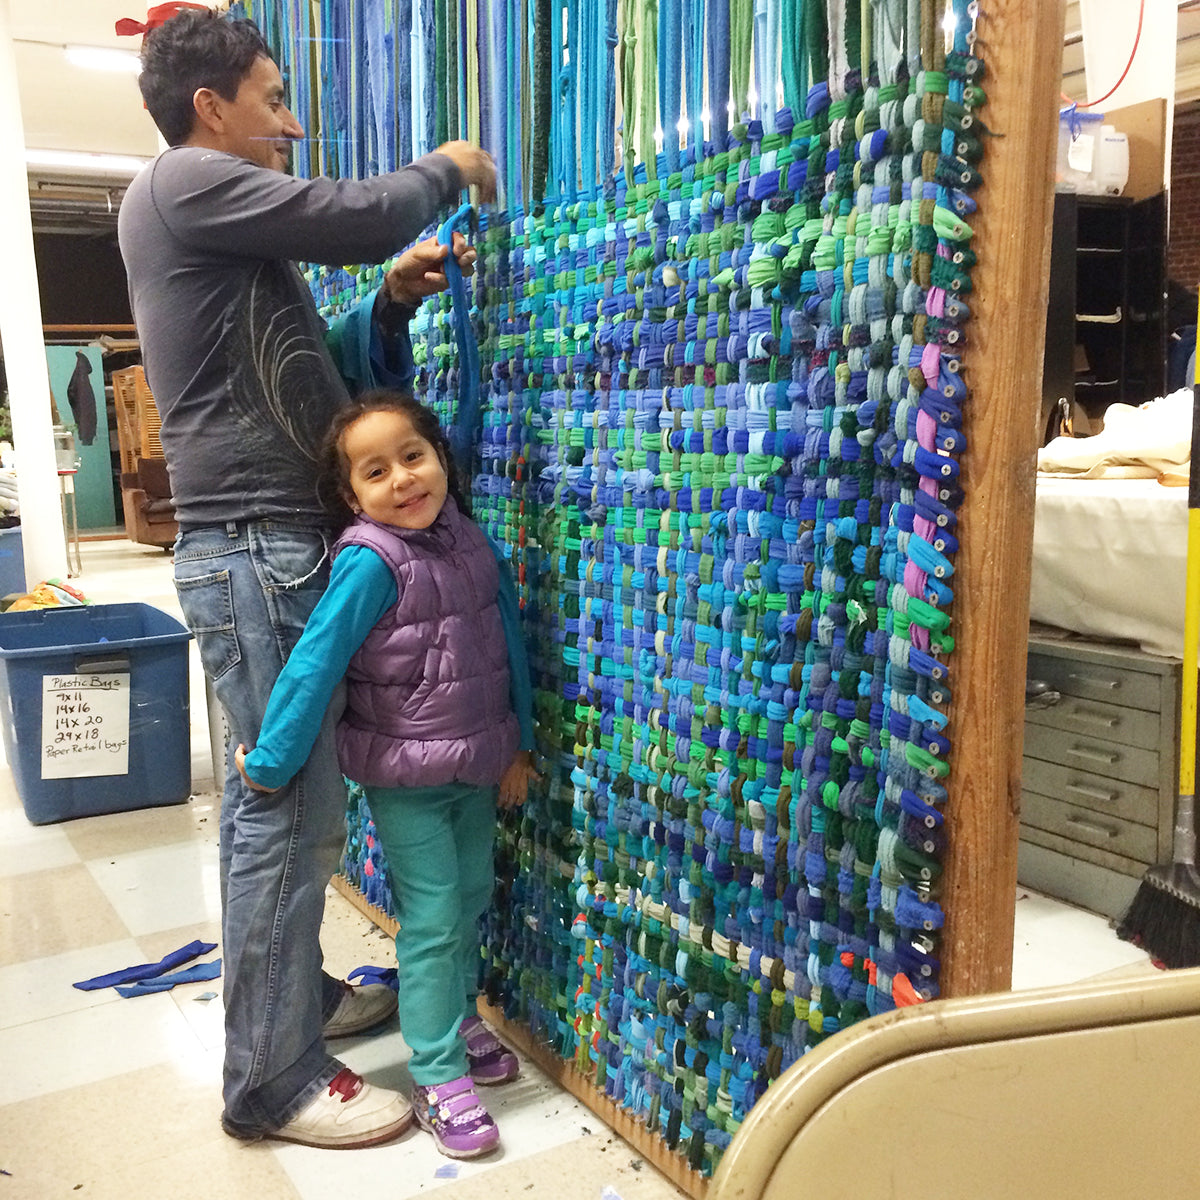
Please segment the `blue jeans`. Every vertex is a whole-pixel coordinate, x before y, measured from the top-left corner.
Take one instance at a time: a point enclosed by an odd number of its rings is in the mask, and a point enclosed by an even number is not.
[[[231,1134],[253,1137],[284,1126],[342,1067],[325,1050],[321,1027],[340,999],[340,985],[323,973],[319,936],[326,884],[337,868],[345,835],[346,788],[337,760],[333,733],[345,701],[341,690],[334,696],[308,762],[286,787],[267,795],[248,788],[232,763],[232,751],[239,743],[254,746],[273,684],[329,580],[329,539],[321,530],[269,520],[205,527],[181,532],[175,547],[175,584],[184,617],[195,636],[204,668],[231,728],[220,824],[220,854],[225,1020],[224,1125]]]
[[[400,930],[396,937],[401,1029],[412,1053],[408,1068],[415,1083],[424,1086],[446,1083],[467,1074],[466,1046],[458,1031],[463,1018],[474,1013],[481,964],[479,922],[494,892],[494,843],[496,828],[496,788],[452,784],[409,788],[366,788],[366,794],[382,850],[387,860]]]

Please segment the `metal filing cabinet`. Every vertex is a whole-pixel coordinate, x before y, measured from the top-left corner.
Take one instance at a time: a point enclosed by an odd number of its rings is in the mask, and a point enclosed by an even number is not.
[[[1042,681],[1060,698],[1044,707],[1027,707],[1025,723],[1018,880],[1026,886],[1114,918],[1123,914],[1149,865],[1169,861],[1177,783],[1180,662],[1144,654],[1133,648],[1073,639],[1055,640],[1030,636],[1027,678]]]

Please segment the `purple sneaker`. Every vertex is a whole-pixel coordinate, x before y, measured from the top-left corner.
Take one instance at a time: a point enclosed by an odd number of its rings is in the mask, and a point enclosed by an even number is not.
[[[441,1153],[456,1159],[474,1158],[488,1153],[499,1145],[499,1131],[492,1118],[478,1100],[470,1076],[463,1076],[444,1084],[414,1087],[413,1108],[418,1124],[432,1134]]]
[[[518,1059],[494,1034],[481,1018],[473,1015],[462,1020],[459,1031],[466,1041],[469,1074],[475,1085],[492,1086],[509,1082],[517,1077],[520,1067]]]

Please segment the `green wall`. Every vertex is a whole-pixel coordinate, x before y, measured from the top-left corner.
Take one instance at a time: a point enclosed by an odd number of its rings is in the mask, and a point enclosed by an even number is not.
[[[109,432],[109,422],[105,395],[102,352],[98,347],[46,346],[50,384],[61,424],[76,434],[76,453],[80,460],[75,486],[78,523],[81,530],[117,526]],[[89,378],[96,403],[96,432],[91,445],[83,445],[76,418],[68,399],[68,386],[81,354],[91,369]]]

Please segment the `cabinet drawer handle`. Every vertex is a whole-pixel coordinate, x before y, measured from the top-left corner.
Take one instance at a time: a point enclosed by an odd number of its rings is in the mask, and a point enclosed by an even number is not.
[[[1068,678],[1075,681],[1105,688],[1111,691],[1117,690],[1120,686],[1120,680],[1102,679],[1088,674],[1072,673],[1068,673]]]
[[[1070,814],[1066,819],[1067,823],[1083,831],[1107,838],[1113,838],[1119,836],[1120,830],[1083,819]]]
[[[1118,792],[1106,791],[1076,784],[1068,784],[1066,790],[1079,796],[1104,803],[1111,803],[1116,801],[1118,797]]]
[[[1119,759],[1119,755],[1115,753],[1105,753],[1072,746],[1066,753],[1075,757],[1086,761],[1109,765],[1115,764]]]
[[[1120,717],[1107,717],[1100,714],[1083,709],[1078,709],[1068,715],[1080,723],[1092,725],[1106,729],[1111,729],[1119,725]]]

